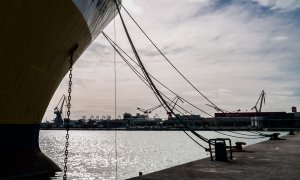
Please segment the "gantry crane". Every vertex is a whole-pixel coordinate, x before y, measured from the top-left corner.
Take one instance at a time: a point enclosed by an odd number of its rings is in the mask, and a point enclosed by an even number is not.
[[[265,102],[266,94],[264,90],[263,89],[255,105],[251,110],[255,109],[257,113],[258,112],[261,112],[262,106],[264,102],[265,105]],[[259,108],[257,106],[260,101]]]

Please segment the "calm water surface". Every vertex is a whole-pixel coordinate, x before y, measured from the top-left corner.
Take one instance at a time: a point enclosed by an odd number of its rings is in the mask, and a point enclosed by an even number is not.
[[[115,135],[115,131],[98,131],[70,130],[70,140],[68,168],[68,179],[116,179],[116,163],[117,165],[117,179],[124,179],[137,176],[140,171],[145,174],[192,161],[204,158],[210,156],[201,147],[191,140],[181,131],[117,131],[117,162],[116,160]],[[66,132],[62,130],[41,130],[40,135],[40,146],[42,151],[63,169],[65,134]],[[267,140],[266,138],[260,139],[251,139],[231,138],[232,142],[243,141],[248,145]],[[226,136],[210,131],[201,131],[199,133],[207,138],[219,138]],[[227,132],[223,132],[232,135],[243,136]],[[57,179],[61,179],[61,174],[57,174]],[[246,134],[254,134],[247,132],[239,132]],[[200,143],[207,146],[205,143],[201,142]],[[282,136],[287,133],[281,133]]]

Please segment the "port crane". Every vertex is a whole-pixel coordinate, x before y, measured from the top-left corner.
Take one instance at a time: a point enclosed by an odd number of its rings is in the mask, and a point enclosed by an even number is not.
[[[265,103],[266,94],[264,90],[263,89],[255,105],[251,110],[255,109],[257,113],[258,112],[261,112],[262,107],[263,103],[264,105]],[[257,106],[260,101],[259,108]]]
[[[137,109],[145,114],[145,115],[147,118],[149,117],[147,116],[155,110],[161,107],[162,106],[164,105],[161,104],[156,106],[155,106],[149,109],[145,109],[141,108],[138,107]],[[169,103],[168,104],[173,107],[171,107],[173,111],[173,109],[174,109],[179,99],[183,104],[183,102],[179,96],[177,96]],[[171,116],[171,112],[167,112],[168,116]]]
[[[151,112],[162,106],[162,104],[155,106],[149,109],[145,109],[137,107],[139,108],[136,109],[144,113],[147,118],[149,117],[147,116],[151,113],[153,113]]]
[[[172,111],[173,111],[179,99],[182,103],[184,103],[182,99],[178,96],[176,96],[169,104],[171,107]],[[168,110],[167,114],[169,118],[172,118],[172,112],[169,112]],[[173,103],[173,107],[172,105]]]
[[[60,100],[56,107],[54,109],[54,113],[56,116],[54,120],[54,122],[58,127],[62,125],[63,124],[63,120],[62,116],[64,103],[67,103],[67,99],[65,95],[63,95]]]

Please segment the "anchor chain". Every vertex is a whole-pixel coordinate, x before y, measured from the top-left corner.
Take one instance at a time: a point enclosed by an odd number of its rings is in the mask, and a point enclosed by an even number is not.
[[[68,98],[67,109],[68,107],[67,114],[67,119],[65,121],[66,135],[65,150],[64,167],[63,172],[64,170],[63,180],[66,180],[67,178],[67,168],[68,156],[69,138],[70,118],[71,110],[70,112],[71,106],[71,101],[72,83],[72,79],[73,61],[73,53],[71,53],[70,56],[70,64],[69,75],[68,92]]]

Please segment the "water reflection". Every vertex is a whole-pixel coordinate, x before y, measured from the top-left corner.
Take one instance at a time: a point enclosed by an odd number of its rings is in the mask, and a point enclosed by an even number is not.
[[[145,174],[170,167],[210,156],[210,155],[186,136],[183,132],[177,131],[117,131],[117,146],[118,156],[117,167],[118,179],[124,179],[137,176],[140,171]],[[89,131],[75,130],[70,132],[70,140],[68,167],[68,179],[116,179],[116,171],[115,140],[115,131]],[[63,166],[65,134],[64,130],[42,130],[40,133],[40,146],[42,151],[62,168]],[[248,145],[260,142],[267,139],[254,139],[246,140],[239,138],[231,138],[233,142],[240,141],[247,142]],[[225,136],[209,131],[198,132],[207,138],[216,138]],[[60,179],[62,173],[57,173],[53,179]],[[201,142],[200,143],[207,146],[205,143]],[[242,132],[246,134],[250,132]]]

